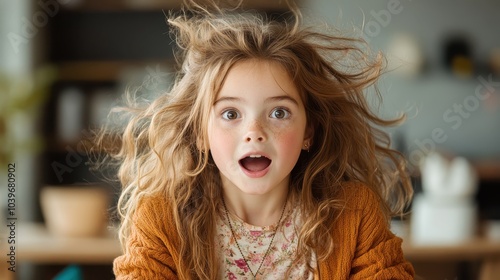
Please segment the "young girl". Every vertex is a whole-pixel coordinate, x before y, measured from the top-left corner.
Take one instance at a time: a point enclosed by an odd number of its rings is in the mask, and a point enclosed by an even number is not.
[[[412,193],[402,156],[389,148],[389,137],[376,127],[396,124],[400,120],[384,121],[370,111],[362,92],[377,81],[382,69],[382,58],[379,54],[373,61],[358,46],[361,41],[321,33],[302,26],[298,12],[294,24],[272,21],[255,15],[212,12],[200,8],[185,15],[170,18],[169,23],[177,31],[176,38],[182,52],[182,69],[172,89],[146,106],[129,106],[130,121],[121,135],[122,147],[113,156],[121,163],[118,175],[124,189],[117,206],[122,219],[120,237],[125,252],[113,262],[116,279],[413,279],[412,265],[405,260],[401,249],[402,240],[391,233],[388,221],[390,216],[402,212]]]

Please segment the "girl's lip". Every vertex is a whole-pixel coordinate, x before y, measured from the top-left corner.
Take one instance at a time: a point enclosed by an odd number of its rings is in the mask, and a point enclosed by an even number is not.
[[[248,177],[253,178],[258,178],[263,177],[267,174],[270,169],[271,164],[264,169],[259,171],[251,171],[245,168],[240,164],[240,167],[244,174],[245,173]]]
[[[272,163],[272,159],[265,153],[256,151],[252,152],[250,152],[243,155],[238,162],[240,167],[244,174],[251,178],[259,178],[265,176],[269,171]],[[253,155],[259,155],[263,157],[265,157],[270,160],[270,164],[264,169],[259,171],[251,171],[247,169],[241,165],[241,160],[251,156]]]

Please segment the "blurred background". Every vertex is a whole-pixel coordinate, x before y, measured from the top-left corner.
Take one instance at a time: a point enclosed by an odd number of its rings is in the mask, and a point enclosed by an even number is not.
[[[120,252],[115,231],[106,226],[116,222],[111,215],[104,215],[116,202],[119,186],[104,181],[89,170],[87,149],[92,130],[104,124],[108,112],[127,87],[140,87],[143,95],[163,91],[171,85],[174,68],[173,43],[163,13],[179,7],[180,1],[166,0],[39,0],[0,0],[0,201],[2,223],[16,222],[14,229],[2,225],[0,279],[112,279],[111,262]],[[401,126],[388,129],[395,147],[408,158],[417,195],[411,214],[402,221],[393,221],[394,231],[404,239],[405,254],[414,264],[421,279],[495,279],[500,262],[500,36],[498,26],[500,2],[492,0],[467,1],[463,0],[421,1],[404,0],[374,1],[302,0],[300,4],[306,16],[316,23],[326,22],[350,35],[363,37],[375,51],[385,52],[388,62],[388,72],[379,83],[384,103],[373,106],[384,117],[395,117],[404,111],[408,120]],[[279,15],[287,11],[283,1],[245,1],[246,8],[271,15]]]

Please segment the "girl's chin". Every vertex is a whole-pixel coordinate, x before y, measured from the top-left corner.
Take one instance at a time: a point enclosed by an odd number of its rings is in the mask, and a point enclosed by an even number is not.
[[[270,190],[267,188],[239,188],[240,192],[246,195],[256,195],[254,196],[264,195],[268,193],[269,193]]]
[[[279,186],[261,185],[236,185],[236,186],[242,194],[249,195],[256,195],[254,196],[264,195],[268,194],[272,192],[276,189],[280,187]]]

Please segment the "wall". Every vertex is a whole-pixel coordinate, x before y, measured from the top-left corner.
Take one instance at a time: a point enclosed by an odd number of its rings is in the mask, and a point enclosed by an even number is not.
[[[393,116],[399,111],[407,112],[409,118],[405,125],[392,131],[402,136],[402,146],[406,148],[411,160],[416,163],[423,153],[429,150],[439,149],[453,154],[466,156],[472,159],[500,159],[500,77],[491,75],[491,71],[487,69],[487,60],[492,49],[500,47],[500,38],[498,28],[498,11],[500,11],[500,2],[490,0],[474,1],[459,0],[427,1],[408,0],[394,1],[362,1],[314,0],[306,2],[309,11],[344,30],[361,29],[364,23],[363,35],[375,50],[389,51],[390,44],[397,34],[405,33],[413,36],[418,41],[426,63],[425,71],[418,76],[408,77],[392,73],[383,78],[380,87],[384,95],[384,103],[381,108],[381,114],[385,116]],[[442,44],[446,36],[456,32],[469,37],[472,44],[472,55],[476,71],[468,78],[460,78],[452,75],[444,69],[442,63],[443,57]],[[389,11],[388,2],[394,4],[390,18],[384,16]],[[494,88],[496,93],[485,92],[486,85],[489,80],[490,89]],[[438,137],[433,137],[433,131]]]
[[[31,5],[29,1],[18,1],[0,0],[0,63],[0,71],[7,71],[10,73],[25,73],[31,70],[31,44],[21,43],[12,45],[12,40],[16,41],[18,40],[10,39],[9,34],[23,34],[24,30],[22,30],[22,19],[28,17],[31,9]]]

